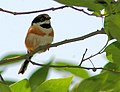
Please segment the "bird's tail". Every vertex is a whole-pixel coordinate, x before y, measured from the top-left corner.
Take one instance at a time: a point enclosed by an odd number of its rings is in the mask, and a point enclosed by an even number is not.
[[[29,63],[29,61],[27,60],[25,60],[20,69],[18,73],[18,74],[22,73],[20,74],[24,74],[24,73],[26,70]],[[33,57],[31,56],[28,58],[31,59]]]

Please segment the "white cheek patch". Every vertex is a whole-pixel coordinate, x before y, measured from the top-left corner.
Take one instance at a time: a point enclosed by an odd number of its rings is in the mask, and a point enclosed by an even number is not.
[[[50,24],[50,20],[46,20],[46,21],[36,23],[34,23],[39,25],[46,24]]]

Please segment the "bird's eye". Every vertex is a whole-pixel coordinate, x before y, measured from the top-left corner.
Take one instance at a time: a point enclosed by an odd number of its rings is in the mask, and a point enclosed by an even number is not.
[[[42,17],[40,18],[40,22],[42,22],[46,20],[44,19],[46,18]]]

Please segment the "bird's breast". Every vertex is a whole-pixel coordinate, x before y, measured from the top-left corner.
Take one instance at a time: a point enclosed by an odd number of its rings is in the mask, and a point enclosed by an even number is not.
[[[28,50],[28,51],[32,51],[38,47],[44,45],[51,44],[53,40],[54,34],[53,29],[51,28],[47,29],[39,27],[35,25],[31,27],[30,27],[27,34],[25,41],[25,44]]]

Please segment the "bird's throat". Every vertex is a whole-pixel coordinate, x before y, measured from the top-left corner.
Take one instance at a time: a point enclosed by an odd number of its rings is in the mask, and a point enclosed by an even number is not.
[[[50,24],[49,24],[41,24],[40,26],[47,29],[52,27],[51,26]]]

